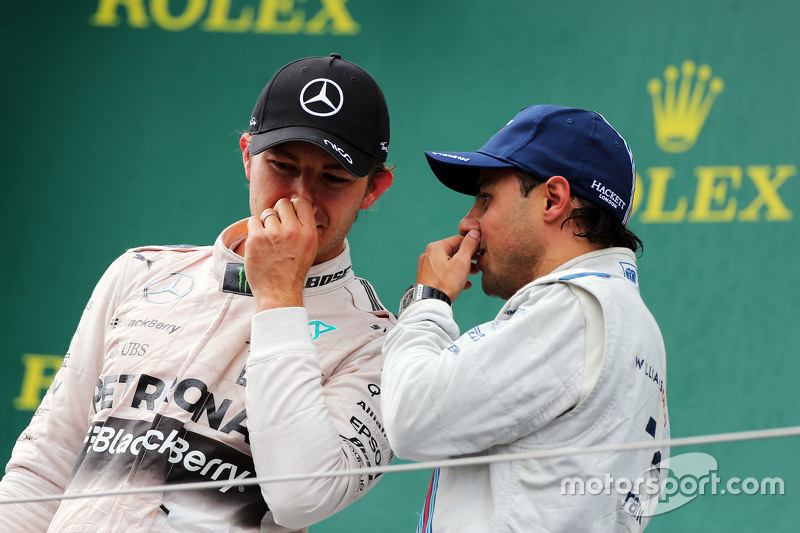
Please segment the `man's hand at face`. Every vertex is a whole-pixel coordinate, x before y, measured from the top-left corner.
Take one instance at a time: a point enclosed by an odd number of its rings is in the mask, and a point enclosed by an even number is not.
[[[480,239],[480,232],[473,228],[464,237],[457,235],[431,243],[427,246],[425,252],[419,258],[418,264],[417,283],[427,285],[440,290],[447,294],[451,301],[455,301],[463,289],[471,288],[471,283],[468,279],[469,274],[478,274],[478,267],[472,262],[472,258],[479,249]]]
[[[313,207],[308,199],[299,197],[290,199],[284,198],[278,200],[273,209],[266,209],[260,217],[251,217],[248,221],[248,235],[245,245],[245,270],[248,282],[255,298],[257,312],[282,307],[296,307],[303,306],[302,292],[306,276],[317,254],[317,230]]]

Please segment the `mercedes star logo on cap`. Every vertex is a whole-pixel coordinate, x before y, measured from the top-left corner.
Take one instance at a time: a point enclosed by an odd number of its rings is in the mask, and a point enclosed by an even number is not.
[[[339,85],[329,79],[319,78],[308,82],[301,92],[300,99],[301,105],[305,111],[312,115],[323,117],[335,115],[342,108],[343,102],[343,93]]]

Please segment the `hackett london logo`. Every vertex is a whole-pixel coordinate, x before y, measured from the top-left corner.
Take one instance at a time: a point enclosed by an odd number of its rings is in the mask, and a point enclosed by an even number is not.
[[[184,31],[197,25],[201,31],[232,33],[302,34],[313,35],[354,35],[360,33],[360,27],[346,7],[347,0],[244,0],[233,5],[232,0],[98,0],[97,10],[89,19],[90,25],[102,27],[115,27],[123,24],[133,28],[143,29],[155,27],[167,31]]]
[[[766,161],[753,165],[700,165],[693,168],[693,176],[679,175],[674,166],[652,166],[636,174],[636,192],[632,206],[633,217],[644,223],[673,223],[787,221],[793,219],[793,212],[783,200],[781,187],[797,173],[796,165]],[[687,60],[680,67],[669,65],[663,70],[663,79],[651,78],[646,86],[652,101],[656,145],[664,152],[671,154],[684,154],[696,145],[705,124],[714,117],[713,107],[722,105],[725,84],[720,76],[714,76],[711,67]],[[722,150],[736,152],[736,146],[726,146],[723,138],[718,143]],[[725,105],[737,105],[726,100]]]

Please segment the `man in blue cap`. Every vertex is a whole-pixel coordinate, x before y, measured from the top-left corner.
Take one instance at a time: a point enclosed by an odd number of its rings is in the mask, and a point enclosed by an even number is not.
[[[435,470],[418,531],[451,532],[643,531],[653,513],[661,483],[665,479],[669,428],[666,400],[665,349],[658,326],[640,297],[635,253],[641,250],[641,242],[627,227],[635,186],[634,159],[626,142],[602,116],[592,111],[540,104],[522,110],[477,152],[425,152],[431,168],[441,183],[458,192],[475,196],[475,204],[459,224],[459,235],[429,244],[419,259],[417,279],[402,298],[397,327],[387,335],[382,383],[385,424],[392,447],[399,457],[414,460],[438,460],[469,455],[493,456],[523,452],[542,452],[524,457]],[[507,300],[493,321],[474,327],[461,337],[450,306],[469,284],[468,277],[481,271],[483,292]],[[641,448],[622,450],[628,443],[644,443]],[[568,452],[593,447],[602,449],[588,453]]]

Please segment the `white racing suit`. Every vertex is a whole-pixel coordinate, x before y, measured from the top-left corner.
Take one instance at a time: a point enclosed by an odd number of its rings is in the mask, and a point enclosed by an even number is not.
[[[386,464],[393,458],[380,419],[381,340],[396,319],[382,306],[369,283],[353,275],[348,248],[336,258],[310,268],[304,291],[304,308],[277,309],[257,314],[244,272],[243,259],[231,251],[246,236],[246,220],[228,227],[211,247],[151,247],[129,250],[112,264],[95,288],[55,380],[15,447],[0,488],[0,499],[63,493],[65,487],[68,494],[215,480],[231,481],[222,488],[103,497],[0,506],[0,531],[131,532],[299,531],[349,505],[372,487],[379,477],[369,474],[244,486],[236,482],[256,477],[338,471]]]
[[[493,321],[475,327],[460,336],[449,305],[435,299],[411,304],[400,316],[397,326],[388,334],[384,348],[383,409],[390,442],[401,459],[434,460],[467,455],[500,455],[524,452],[545,452],[666,440],[670,434],[666,400],[666,362],[664,345],[658,326],[639,295],[635,257],[628,249],[612,248],[580,256],[522,288],[509,299]],[[420,525],[424,533],[497,533],[638,532],[646,527],[658,499],[657,492],[666,475],[667,447],[656,446],[630,451],[606,451],[436,469]]]

